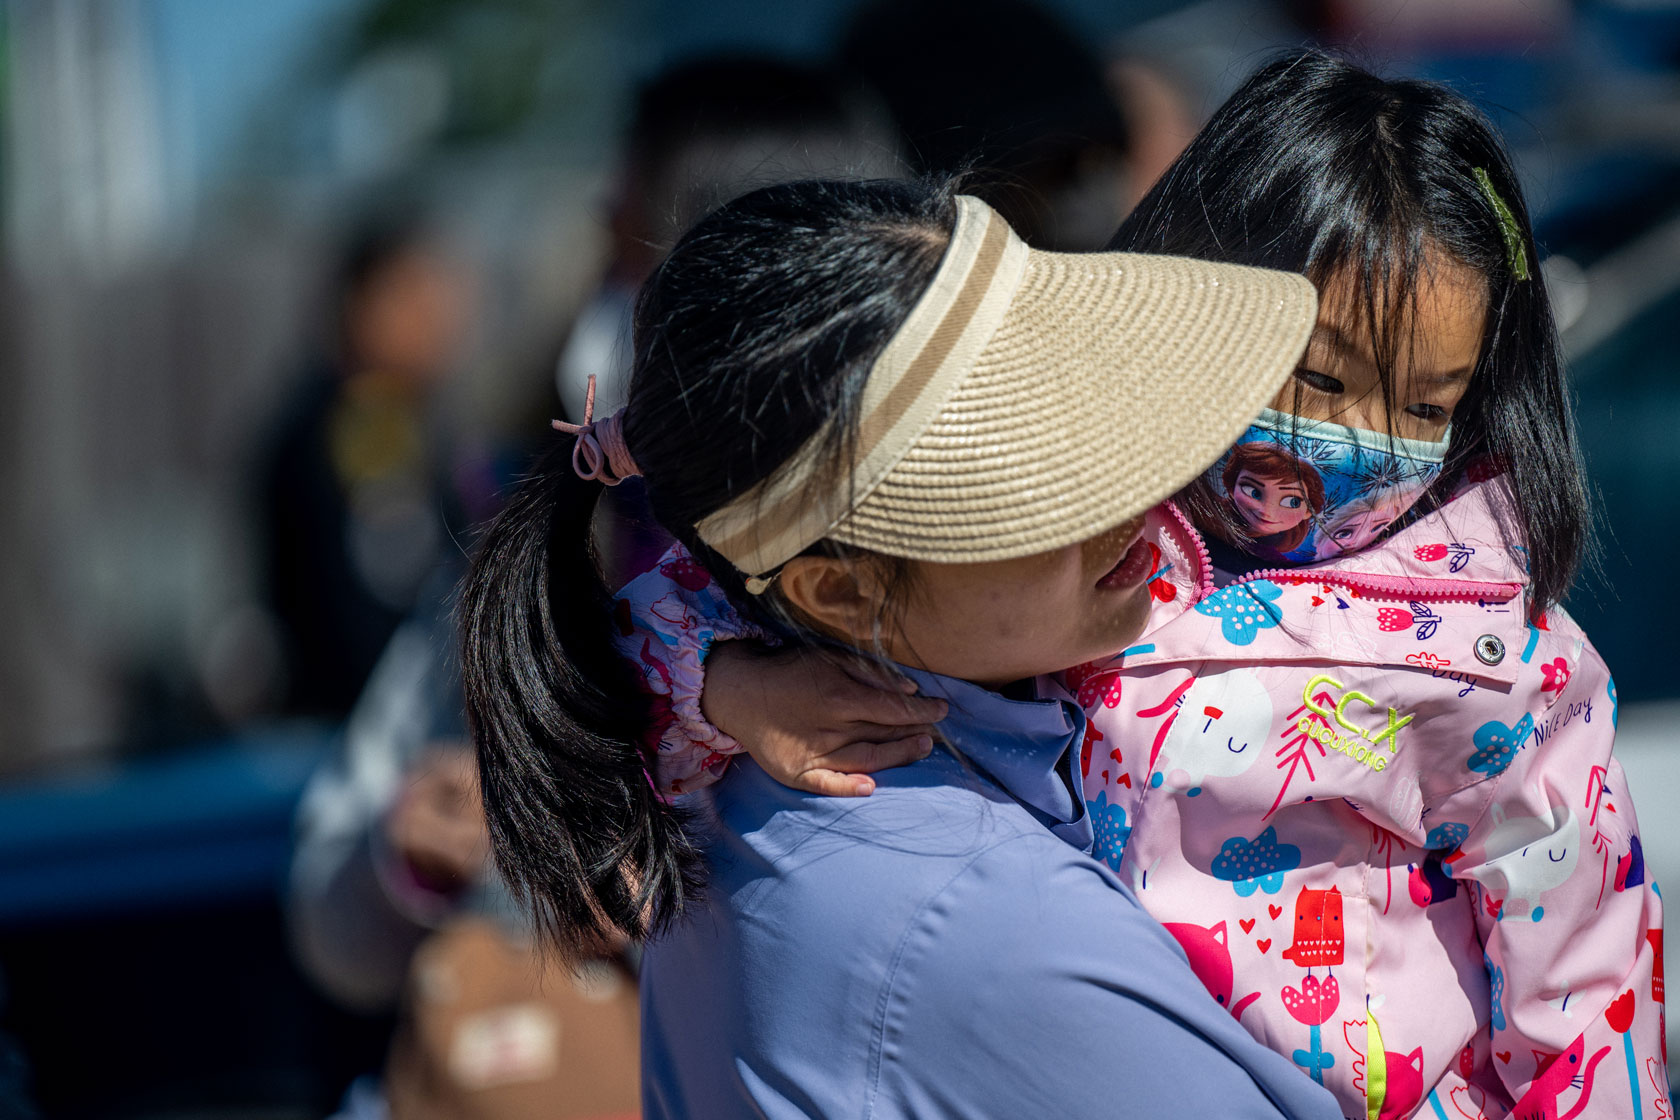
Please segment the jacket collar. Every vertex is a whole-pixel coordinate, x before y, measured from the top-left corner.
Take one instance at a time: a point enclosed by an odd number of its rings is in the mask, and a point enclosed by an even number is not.
[[[1336,559],[1324,561],[1307,569],[1320,578],[1337,577],[1389,578],[1416,584],[1422,593],[1449,592],[1462,585],[1497,586],[1515,589],[1507,598],[1526,591],[1529,580],[1527,550],[1504,543],[1512,534],[1504,530],[1514,513],[1514,499],[1506,479],[1502,476],[1464,485],[1441,507],[1370,548]]]
[[[1192,659],[1249,662],[1329,662],[1429,668],[1418,645],[1385,640],[1383,634],[1345,622],[1354,600],[1376,600],[1409,612],[1420,603],[1428,613],[1453,613],[1457,624],[1442,634],[1440,649],[1428,650],[1453,669],[1506,684],[1516,681],[1529,632],[1525,550],[1507,545],[1501,526],[1512,497],[1503,477],[1467,483],[1446,504],[1360,553],[1308,566],[1254,574],[1215,591],[1204,542],[1182,513],[1169,503],[1150,515],[1151,538],[1171,569],[1150,586],[1156,600],[1144,636],[1122,655],[1127,667]],[[1241,610],[1261,612],[1261,628],[1240,645],[1219,640],[1216,619]],[[1491,666],[1477,654],[1478,643],[1491,635],[1507,653]]]

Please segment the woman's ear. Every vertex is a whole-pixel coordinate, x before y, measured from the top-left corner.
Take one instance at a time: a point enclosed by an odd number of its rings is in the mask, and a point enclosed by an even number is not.
[[[855,646],[867,648],[878,638],[878,625],[886,607],[884,586],[868,560],[823,556],[798,556],[783,565],[778,581],[779,590],[791,609],[816,628]]]

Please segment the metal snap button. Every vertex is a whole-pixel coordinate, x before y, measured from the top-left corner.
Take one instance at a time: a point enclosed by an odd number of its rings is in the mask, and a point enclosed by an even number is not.
[[[1476,640],[1474,650],[1476,657],[1483,663],[1489,666],[1495,666],[1501,663],[1505,655],[1505,645],[1499,637],[1491,634],[1484,634]]]

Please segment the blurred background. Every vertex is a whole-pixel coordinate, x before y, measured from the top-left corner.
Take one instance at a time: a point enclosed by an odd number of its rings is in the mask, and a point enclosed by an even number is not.
[[[992,167],[998,205],[1040,247],[1096,249],[1214,107],[1277,48],[1323,43],[1383,72],[1443,79],[1484,107],[1502,127],[1523,175],[1569,356],[1590,470],[1603,498],[1602,562],[1569,601],[1616,674],[1625,765],[1636,780],[1653,871],[1680,870],[1680,768],[1668,760],[1680,698],[1670,641],[1680,628],[1680,599],[1649,583],[1680,537],[1680,0],[1128,0],[799,0],[0,0],[0,1116],[128,1117],[539,1116],[518,1093],[579,1072],[554,1065],[554,1024],[582,1016],[602,1052],[582,1059],[600,1092],[568,1099],[566,1116],[633,1113],[633,955],[544,985],[488,875],[447,665],[444,606],[465,545],[556,415],[579,420],[589,372],[608,411],[622,391],[629,296],[682,226],[714,203],[777,177]],[[630,571],[652,545],[620,533],[614,561]]]

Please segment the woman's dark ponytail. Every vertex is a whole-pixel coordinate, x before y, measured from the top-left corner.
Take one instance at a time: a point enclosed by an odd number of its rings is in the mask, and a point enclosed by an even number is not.
[[[646,284],[635,309],[635,368],[622,429],[658,521],[702,560],[743,611],[753,610],[736,572],[697,541],[694,526],[765,477],[821,431],[839,456],[851,438],[858,397],[874,360],[932,280],[955,220],[953,182],[797,182],[756,191],[721,207],[684,236]],[[603,484],[577,478],[571,462],[574,439],[558,438],[482,538],[459,600],[464,695],[496,861],[507,882],[532,905],[541,931],[564,953],[588,952],[619,936],[640,937],[657,930],[698,886],[699,861],[680,810],[658,796],[643,745],[651,719],[649,699],[617,649],[612,597],[602,582],[588,529]]]
[[[600,578],[588,528],[602,484],[578,478],[570,468],[572,440],[559,439],[485,534],[463,586],[458,614],[464,640],[462,668],[469,728],[477,746],[487,820],[499,869],[516,893],[531,904],[542,932],[562,950],[594,951],[619,936],[642,937],[677,908],[696,882],[697,858],[678,811],[657,795],[641,745],[648,719],[648,701],[613,645],[612,596]]]

